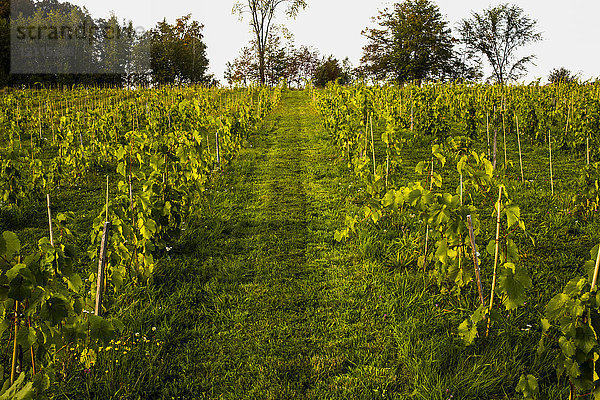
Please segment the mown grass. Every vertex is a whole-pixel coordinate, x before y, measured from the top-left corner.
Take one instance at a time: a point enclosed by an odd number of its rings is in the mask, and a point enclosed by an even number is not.
[[[580,160],[567,153],[556,152],[557,194],[550,197],[543,152],[525,143],[528,183],[516,185],[511,192],[537,242],[535,247],[523,237],[517,237],[523,260],[534,279],[527,306],[510,315],[503,313],[504,321],[493,328],[491,338],[479,338],[474,346],[466,348],[456,335],[458,325],[476,308],[475,288],[469,287],[459,295],[442,293],[415,265],[422,248],[422,224],[414,220],[384,221],[378,226],[364,225],[348,243],[334,242],[333,232],[343,226],[345,215],[357,213],[365,193],[324,131],[304,92],[286,92],[282,103],[236,160],[211,184],[199,212],[193,216],[183,237],[160,263],[151,283],[146,287],[128,286],[113,299],[111,313],[125,322],[126,331],[112,349],[102,351],[95,366],[88,373],[79,365],[67,366],[52,390],[53,398],[128,399],[180,398],[243,399],[380,399],[397,398],[434,399],[516,399],[515,386],[522,372],[537,375],[544,397],[564,399],[568,390],[564,381],[558,382],[551,365],[552,354],[537,356],[535,350],[540,335],[538,326],[545,302],[572,277],[582,273],[581,266],[594,242],[600,239],[597,224],[577,220],[566,211],[574,173]],[[81,187],[81,196],[63,193],[54,206],[61,211],[74,210],[81,225],[90,224],[102,202],[101,189]],[[3,214],[1,228],[19,231],[29,243],[46,234],[43,203],[19,214]],[[414,165],[431,157],[429,146],[407,146],[400,173],[407,181],[415,179]],[[491,265],[483,263],[484,282],[490,283]],[[449,172],[444,184],[455,188],[457,179]],[[514,148],[509,147],[509,159],[518,160]],[[87,239],[84,233],[75,236],[82,246]],[[491,231],[491,212],[485,235]],[[509,171],[517,175],[518,162]]]

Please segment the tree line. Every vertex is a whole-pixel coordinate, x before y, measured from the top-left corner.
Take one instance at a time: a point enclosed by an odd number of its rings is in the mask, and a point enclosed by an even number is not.
[[[203,40],[203,25],[187,15],[177,19],[173,25],[164,20],[148,31],[138,28],[114,15],[106,19],[92,17],[86,9],[69,3],[56,0],[0,0],[0,86],[65,85],[100,85],[123,86],[159,84],[216,84],[214,77],[208,73],[208,59],[206,55],[206,46]],[[51,47],[56,56],[40,53],[47,46]],[[35,53],[35,57],[20,56],[20,53]]]
[[[385,8],[372,18],[373,26],[365,28],[361,33],[367,40],[359,66],[353,67],[347,58],[341,61],[332,56],[326,57],[310,46],[295,44],[293,35],[283,26],[275,23],[279,12],[283,11],[289,19],[296,17],[307,5],[306,0],[243,0],[234,4],[233,13],[248,19],[253,32],[253,38],[227,66],[224,77],[229,84],[248,85],[252,83],[275,85],[283,81],[301,88],[307,81],[319,86],[336,80],[343,84],[358,79],[376,82],[477,81],[483,78],[483,64],[487,63],[494,73],[486,80],[504,83],[521,78],[535,59],[534,55],[517,56],[524,46],[542,40],[535,20],[531,18],[517,5],[503,4],[475,12],[461,21],[454,33],[433,0],[403,0]],[[165,19],[148,31],[136,29],[132,24],[112,15],[107,19],[93,18],[85,8],[56,0],[0,0],[0,86],[12,86],[42,84],[140,85],[159,84],[217,84],[216,78],[208,73],[208,62],[202,24],[186,14],[170,25]],[[70,51],[66,57],[30,61],[15,58],[11,51],[19,48],[17,40],[27,36],[31,39],[44,34],[65,37],[63,32],[49,30],[50,26],[88,27],[87,40],[71,41],[63,40],[57,51]],[[576,81],[579,77],[562,67],[551,71],[549,81]],[[106,35],[108,31],[119,33],[119,39]]]
[[[287,52],[279,46],[279,38],[272,23],[279,7],[290,17],[294,17],[307,6],[306,0],[246,0],[237,2],[233,11],[243,17],[248,15],[255,38],[228,67],[226,77],[229,83],[254,81],[264,84],[271,84],[280,79],[295,81],[292,77],[300,77],[322,87],[327,81],[338,80],[342,83],[355,79],[398,83],[432,81],[477,81],[483,78],[483,62],[487,63],[494,73],[487,80],[503,83],[521,78],[535,59],[534,55],[518,56],[524,46],[542,40],[542,35],[537,30],[537,21],[531,18],[517,5],[503,4],[475,12],[460,22],[454,34],[433,0],[403,0],[381,10],[372,20],[375,26],[365,28],[362,33],[367,39],[360,65],[352,69],[347,61],[342,64],[332,56],[325,58],[313,53],[309,68],[302,69],[299,73],[293,68],[291,72],[285,67],[297,65],[304,52],[296,53],[290,45]],[[577,80],[577,76],[564,68],[559,68],[552,71],[549,77],[550,82]]]

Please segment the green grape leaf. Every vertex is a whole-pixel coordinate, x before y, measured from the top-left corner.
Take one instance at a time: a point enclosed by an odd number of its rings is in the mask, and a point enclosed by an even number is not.
[[[33,386],[37,393],[42,393],[50,387],[50,382],[51,382],[49,374],[48,374],[46,369],[45,369],[35,375],[33,379]]]
[[[559,345],[565,357],[569,358],[575,355],[576,351],[576,347],[575,343],[564,336],[559,337]]]
[[[539,392],[539,388],[536,376],[522,374],[516,387],[516,391],[522,394],[525,399],[533,399]]]
[[[518,248],[512,239],[508,239],[507,244],[507,257],[508,261],[513,262],[517,262],[519,259],[519,255]]]
[[[575,345],[582,350],[587,354],[591,352],[597,344],[596,338],[593,329],[588,325],[584,325],[576,328],[576,334],[574,340]]]
[[[505,212],[508,220],[508,225],[509,229],[511,227],[520,220],[520,209],[517,205],[511,204],[505,208]]]
[[[549,321],[547,319],[543,318],[544,319],[541,319],[542,332],[545,333],[550,329],[551,325]]]
[[[11,322],[7,319],[2,319],[2,320],[0,323],[0,336],[8,329],[11,327]]]
[[[65,279],[70,290],[71,290],[76,293],[80,291],[83,286],[83,282],[79,274],[73,273],[69,278],[65,278]]]
[[[0,255],[9,260],[9,261],[20,252],[21,246],[19,239],[15,233],[6,231],[2,235],[2,239],[0,239]]]
[[[123,278],[122,274],[118,271],[117,270],[113,270],[111,276],[111,282],[114,286],[117,291],[120,287],[121,287],[123,282]]]
[[[563,291],[566,294],[571,297],[577,297],[583,292],[587,282],[585,278],[574,278],[567,283]]]
[[[501,269],[498,279],[498,284],[495,292],[500,295],[504,294],[506,295],[505,306],[507,310],[512,310],[524,304],[525,300],[525,293],[527,289],[531,288],[532,284],[531,279],[524,268],[511,263],[506,263]]]
[[[345,230],[336,230],[335,235],[334,233],[334,238],[337,242],[341,242],[346,239],[348,238],[348,229],[343,229]]]
[[[578,378],[581,374],[579,366],[577,362],[570,358],[566,358],[564,361],[564,369],[567,374],[570,378]]]
[[[125,330],[125,326],[123,322],[121,320],[114,318],[116,319],[111,319],[110,322],[114,328],[115,329],[120,332],[124,331]]]
[[[69,311],[68,303],[61,297],[55,297],[50,298],[45,302],[40,311],[40,318],[46,321],[52,326],[56,326],[66,318],[68,317]]]
[[[384,207],[388,207],[392,206],[396,204],[396,194],[395,190],[391,190],[386,193],[386,194],[382,200],[382,204]]]
[[[91,339],[95,340],[99,340],[105,344],[109,343],[114,337],[114,328],[110,322],[106,320],[101,317],[93,315],[89,315],[88,320],[90,328],[90,335]]]
[[[466,345],[468,346],[472,344],[477,335],[477,328],[476,324],[473,324],[470,319],[465,319],[459,326],[458,331],[459,335]]]
[[[24,384],[26,374],[23,371],[11,386],[10,379],[6,381],[3,387],[3,392],[1,396],[0,395],[0,400],[29,400],[33,399],[34,394],[33,383],[31,382]]]
[[[17,301],[22,302],[31,296],[33,288],[33,282],[32,284],[33,277],[28,268],[23,264],[18,264],[6,273],[7,277],[10,282],[9,284],[8,297]]]
[[[127,176],[126,167],[126,166],[125,162],[119,162],[116,170],[118,174],[124,177]]]
[[[80,298],[78,298],[73,301],[73,309],[75,313],[76,314],[78,315],[82,313],[84,305],[83,302],[84,301]]]
[[[21,327],[17,334],[17,343],[22,346],[27,351],[36,341],[37,334],[35,329],[30,327]]]
[[[495,249],[496,243],[495,239],[491,239],[486,247],[486,250],[489,255],[494,256],[495,256]]]
[[[5,238],[4,240],[4,235],[0,235],[0,256],[5,256],[7,252],[7,244]]]

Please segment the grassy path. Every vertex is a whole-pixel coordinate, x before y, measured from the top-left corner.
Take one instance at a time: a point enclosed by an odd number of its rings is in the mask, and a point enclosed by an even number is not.
[[[345,197],[339,190],[341,173],[332,161],[333,155],[305,93],[289,93],[268,124],[265,134],[258,137],[254,147],[243,154],[230,171],[226,184],[234,193],[234,205],[215,244],[222,250],[219,258],[212,258],[219,273],[204,284],[205,294],[210,301],[203,314],[212,324],[212,329],[200,328],[198,372],[203,378],[200,389],[210,397],[240,398],[245,397],[290,399],[308,397],[321,398],[336,385],[328,378],[345,374],[351,369],[353,362],[346,347],[356,332],[351,331],[343,302],[348,300],[338,273],[332,233],[345,215]]]

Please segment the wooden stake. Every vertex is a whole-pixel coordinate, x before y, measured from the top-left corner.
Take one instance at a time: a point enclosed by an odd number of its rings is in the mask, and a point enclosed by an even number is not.
[[[367,115],[365,122],[365,142],[364,153],[363,155],[366,159],[368,156],[367,157],[368,152],[368,133],[369,119],[369,115]]]
[[[489,113],[486,113],[486,119],[487,133],[487,137],[488,151],[487,153],[489,158],[491,154],[490,138],[490,134],[489,117]]]
[[[499,239],[500,231],[501,217],[500,210],[501,212],[502,187],[500,187],[499,192],[499,196],[497,206],[497,226],[495,246],[495,255],[493,273],[492,286],[491,290],[490,299],[489,311],[491,312],[493,306],[495,291],[496,277],[497,267],[499,255]],[[490,324],[490,320],[488,320],[487,328],[486,333],[487,337],[489,333]]]
[[[106,180],[106,204],[105,217],[105,221],[109,221],[108,213],[109,201],[109,178],[107,175]]]
[[[493,165],[494,169],[496,169],[497,161],[497,128],[495,128],[494,131],[493,153]]]
[[[460,174],[460,201],[461,207],[463,204],[463,174]]]
[[[595,268],[591,287],[592,292],[596,287],[598,275],[600,267],[600,245],[599,247],[596,261]]]
[[[216,136],[216,154],[218,167],[220,168],[221,164],[220,159],[220,149],[219,136],[219,132],[217,129]]]
[[[520,137],[519,125],[518,118],[518,117],[515,113],[516,125],[518,142],[519,154],[520,166],[521,170],[522,182],[524,182],[524,175],[523,168],[522,155]]]
[[[15,322],[14,331],[14,340],[12,360],[11,375],[11,384],[14,383],[16,371],[17,348],[17,344],[18,324],[18,309],[19,303],[17,300],[15,303],[14,324]]]
[[[503,104],[502,117],[503,127],[503,131],[504,151],[504,161],[505,171],[507,168],[507,157],[506,134],[505,115],[505,105]]]
[[[554,195],[553,173],[552,156],[551,136],[550,130],[548,130],[548,135],[549,153],[550,171],[550,175],[551,185],[552,195]]]
[[[97,282],[97,291],[96,296],[95,315],[100,316],[101,311],[102,297],[104,285],[104,275],[106,263],[106,256],[108,248],[108,236],[111,224],[108,221],[104,223],[104,226],[101,244],[99,256],[99,260]]]
[[[30,352],[32,363],[32,374],[35,376],[36,373],[35,360],[34,346],[32,345],[30,348]],[[28,327],[31,328],[31,319],[29,316],[28,321]]]
[[[49,225],[49,229],[50,241],[51,245],[54,247],[53,231],[52,218],[51,209],[50,196],[51,195],[47,194],[47,209]]]
[[[390,165],[390,147],[388,142],[387,147],[387,153],[386,158],[387,156],[386,165],[386,191],[388,188],[389,175]]]
[[[376,174],[376,162],[374,146],[374,136],[373,127],[372,114],[370,118],[371,139],[372,154],[373,160],[373,170],[375,176]]]
[[[410,119],[411,123],[410,128],[411,131],[414,131],[414,103],[412,99],[412,89],[411,91],[411,114]]]
[[[479,266],[477,249],[475,241],[471,215],[467,215],[467,222],[469,226],[469,235],[472,249],[472,253],[474,265],[474,268],[476,276],[478,289],[481,305],[484,306],[484,300],[481,279]]]
[[[428,248],[429,230],[429,226],[430,225],[426,224],[426,230],[425,247],[424,252],[423,269],[424,274],[426,270],[426,260]],[[434,164],[434,158],[432,158],[431,166],[430,185],[430,189],[429,187],[430,193],[433,188],[433,184]]]
[[[587,165],[590,165],[590,158],[589,141],[589,135],[586,139],[586,153]]]

